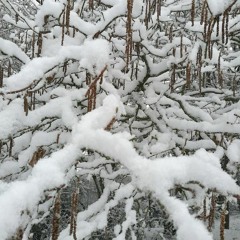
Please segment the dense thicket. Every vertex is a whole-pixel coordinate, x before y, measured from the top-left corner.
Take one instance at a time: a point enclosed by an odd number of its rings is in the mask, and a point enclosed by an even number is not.
[[[240,123],[239,84],[239,43],[240,25],[239,12],[240,2],[236,0],[200,0],[75,0],[0,0],[0,169],[0,239],[168,239],[205,240],[212,239],[215,218],[220,219],[220,230],[217,234],[223,240],[228,204],[235,201],[240,190],[236,183],[239,172]]]

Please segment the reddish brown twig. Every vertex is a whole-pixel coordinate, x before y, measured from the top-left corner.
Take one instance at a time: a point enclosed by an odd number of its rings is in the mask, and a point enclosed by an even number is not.
[[[86,98],[88,96],[91,90],[96,84],[98,80],[102,78],[103,75],[107,68],[107,64],[102,71],[100,73],[94,80],[90,85],[89,88],[86,93],[85,96]]]

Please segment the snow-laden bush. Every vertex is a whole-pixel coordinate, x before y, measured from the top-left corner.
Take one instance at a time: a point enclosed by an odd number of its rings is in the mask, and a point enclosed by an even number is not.
[[[231,176],[237,176],[239,163],[238,147],[240,107],[239,102],[239,63],[238,38],[239,30],[238,1],[214,0],[201,1],[141,0],[48,0],[40,1],[0,0],[2,20],[1,25],[0,51],[1,55],[0,90],[0,239],[65,239],[145,239],[154,235],[159,239],[169,238],[176,232],[177,239],[192,240],[212,239],[211,230],[213,226],[217,199],[223,195],[228,199],[239,194],[239,188]],[[226,200],[224,200],[222,214],[223,224]],[[221,224],[221,237],[224,228]]]

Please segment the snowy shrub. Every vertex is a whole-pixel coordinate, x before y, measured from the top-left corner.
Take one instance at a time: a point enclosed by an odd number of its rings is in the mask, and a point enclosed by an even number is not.
[[[1,11],[0,65],[0,239],[117,239],[170,239],[175,237],[180,240],[213,240],[212,230],[215,216],[221,216],[220,236],[224,238],[224,225],[227,202],[239,195],[240,190],[236,182],[240,160],[238,156],[240,126],[239,83],[239,0],[176,1],[164,0],[0,0]],[[220,202],[220,211],[216,206]]]

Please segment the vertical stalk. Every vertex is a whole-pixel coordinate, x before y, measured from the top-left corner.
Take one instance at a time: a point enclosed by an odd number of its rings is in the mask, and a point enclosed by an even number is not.
[[[127,69],[132,57],[132,25],[132,16],[133,0],[127,0],[127,15],[126,32],[126,64]]]

